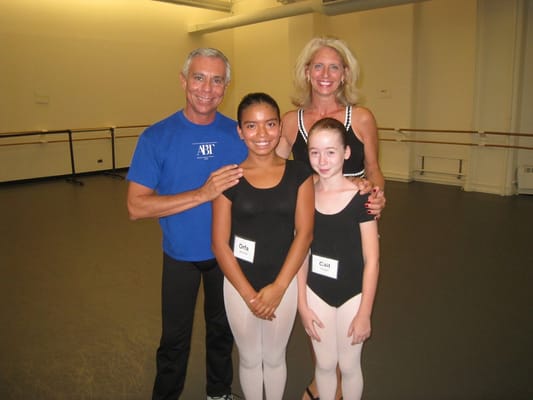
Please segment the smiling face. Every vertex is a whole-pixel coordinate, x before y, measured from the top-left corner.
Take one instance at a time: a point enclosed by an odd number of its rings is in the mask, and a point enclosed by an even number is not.
[[[316,51],[309,63],[306,73],[312,88],[314,94],[321,95],[329,95],[336,92],[341,85],[341,83],[344,78],[344,67],[342,59],[338,52],[332,48],[328,47],[322,47]]]
[[[349,158],[350,154],[350,148],[343,143],[342,134],[339,130],[326,128],[320,128],[310,134],[308,139],[309,157],[310,163],[314,171],[318,173],[321,178],[327,178],[338,174],[342,175],[344,160]]]
[[[281,130],[279,115],[272,105],[262,102],[257,103],[253,103],[243,109],[239,118],[239,125],[238,130],[239,134],[246,144],[250,152],[259,155],[264,155],[272,153],[275,149],[280,140]]]
[[[191,122],[199,124],[208,124],[214,120],[218,106],[222,102],[227,84],[226,80],[226,66],[223,60],[217,57],[195,56],[191,61],[187,75],[180,74],[181,83],[186,95],[186,105],[184,111],[185,115]]]

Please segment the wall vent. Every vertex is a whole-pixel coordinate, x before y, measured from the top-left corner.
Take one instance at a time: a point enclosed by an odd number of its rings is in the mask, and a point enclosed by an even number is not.
[[[523,165],[519,167],[518,166],[517,177],[518,189],[518,193],[523,194],[533,194],[533,165]]]

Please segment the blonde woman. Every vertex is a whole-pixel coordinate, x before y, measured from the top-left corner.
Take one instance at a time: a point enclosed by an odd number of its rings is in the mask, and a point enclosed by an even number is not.
[[[345,163],[343,171],[344,175],[355,180],[364,180],[366,187],[371,186],[374,192],[369,201],[368,209],[371,214],[379,216],[385,205],[384,189],[385,181],[378,162],[378,141],[376,120],[370,110],[357,104],[358,98],[357,82],[359,73],[359,64],[344,41],[334,38],[314,38],[304,47],[297,60],[294,73],[295,94],[292,101],[298,108],[288,112],[282,117],[282,136],[276,152],[284,158],[289,158],[292,152],[294,159],[308,162],[307,147],[308,130],[318,120],[325,117],[335,118],[344,124],[349,133],[348,144],[351,150],[351,156]]]
[[[276,152],[282,157],[289,158],[292,152],[293,159],[309,162],[307,139],[309,130],[314,123],[325,117],[333,118],[341,122],[347,130],[347,145],[350,150],[350,157],[344,162],[343,174],[357,184],[362,193],[373,191],[365,205],[368,214],[379,218],[386,202],[384,194],[385,181],[378,162],[378,140],[376,120],[370,110],[357,104],[358,98],[357,84],[359,73],[359,64],[345,42],[336,38],[322,37],[312,39],[305,45],[296,62],[294,73],[295,94],[292,101],[298,108],[288,112],[282,117],[282,136]],[[303,395],[303,400],[316,400],[316,384],[314,378]],[[337,398],[341,398],[340,385]]]

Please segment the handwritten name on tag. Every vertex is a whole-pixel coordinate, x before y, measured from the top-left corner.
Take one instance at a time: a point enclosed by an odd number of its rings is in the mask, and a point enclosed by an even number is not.
[[[323,257],[313,254],[312,257],[312,272],[320,275],[328,277],[333,279],[337,279],[338,271],[338,260],[333,259],[329,258]]]
[[[234,241],[234,245],[233,252],[235,257],[243,260],[252,263],[254,262],[255,248],[255,242],[250,240],[245,239],[235,235]]]

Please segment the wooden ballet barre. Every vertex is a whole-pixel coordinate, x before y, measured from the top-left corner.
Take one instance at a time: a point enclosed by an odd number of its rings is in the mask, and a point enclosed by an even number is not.
[[[377,130],[389,131],[393,131],[401,133],[414,132],[437,133],[461,133],[472,134],[489,135],[512,136],[529,137],[533,137],[533,133],[506,132],[500,131],[483,131],[467,130],[435,129],[406,128],[399,128],[381,127]]]
[[[61,133],[68,134],[68,132],[81,132],[104,131],[109,131],[113,129],[145,128],[151,125],[143,124],[129,124],[131,125],[109,126],[102,127],[80,128],[65,129],[45,130],[47,129],[39,130],[17,131],[0,132],[0,139],[4,137],[9,137],[26,136],[46,134],[54,134]]]
[[[5,138],[16,137],[33,136],[37,135],[58,134],[68,134],[69,131],[67,129],[63,129],[61,130],[54,130],[28,131],[12,132],[8,132],[0,133],[0,139]]]
[[[461,133],[474,134],[478,133],[478,131],[466,130],[455,130],[433,129],[427,129],[407,128],[399,128],[398,131],[402,133],[409,132],[416,132],[437,133]]]
[[[527,146],[508,145],[500,144],[476,143],[457,142],[437,141],[422,140],[412,139],[407,139],[399,138],[401,139],[385,138],[379,138],[379,141],[390,142],[403,142],[414,143],[437,144],[452,145],[473,146],[482,147],[503,148],[512,149],[533,150],[533,147]]]
[[[45,140],[26,142],[0,143],[0,147],[28,145],[36,145],[64,143],[68,143],[71,169],[71,174],[67,181],[82,186],[84,183],[78,180],[75,165],[75,158],[73,142],[101,140],[111,140],[111,148],[112,168],[111,172],[107,172],[108,175],[122,179],[125,177],[116,173],[116,154],[115,149],[116,129],[144,128],[150,126],[143,124],[132,124],[130,125],[103,127],[81,128],[53,130],[44,130],[9,132],[0,132],[0,139],[7,138],[35,136],[58,134],[68,134],[68,140]],[[80,138],[74,139],[73,134],[87,132],[98,132],[105,131],[109,132],[109,136],[104,136]],[[118,136],[117,138],[134,137],[138,137],[139,135]]]

